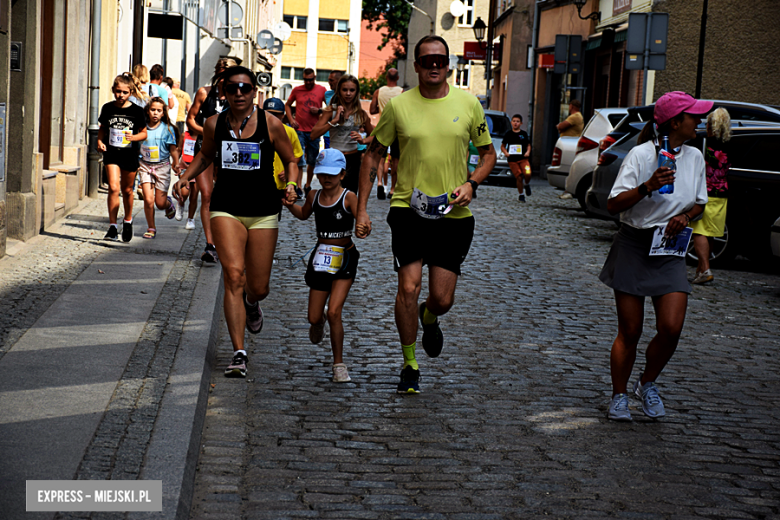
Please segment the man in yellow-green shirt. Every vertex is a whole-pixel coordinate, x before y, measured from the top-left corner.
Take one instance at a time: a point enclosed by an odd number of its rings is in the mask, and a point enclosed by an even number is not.
[[[398,393],[419,393],[419,368],[415,355],[418,315],[423,327],[422,344],[429,357],[438,357],[444,344],[438,317],[451,310],[461,265],[468,254],[473,236],[475,221],[468,207],[477,186],[493,169],[496,159],[484,112],[477,98],[448,84],[449,49],[445,40],[437,36],[426,36],[417,43],[414,54],[419,86],[390,100],[383,110],[382,117],[372,134],[373,139],[363,159],[360,177],[359,203],[356,218],[356,237],[365,239],[372,230],[366,207],[370,192],[377,175],[377,167],[388,146],[398,137],[400,148],[399,172],[387,221],[391,228],[394,268],[399,273],[395,312],[404,359]],[[429,265],[429,296],[418,308],[418,299],[424,264]],[[471,139],[479,151],[479,163],[469,179],[468,171],[468,144]]]

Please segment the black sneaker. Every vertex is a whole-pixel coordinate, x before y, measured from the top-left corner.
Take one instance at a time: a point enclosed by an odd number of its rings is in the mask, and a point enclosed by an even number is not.
[[[520,194],[518,200],[520,202],[526,202],[525,196],[524,194]]]
[[[299,199],[303,198],[304,195],[302,190],[298,187],[296,187],[295,190],[297,198]]]
[[[427,355],[432,358],[439,356],[443,346],[443,335],[439,325],[438,317],[433,324],[427,325],[423,323],[423,319],[425,308],[426,308],[424,302],[420,304],[419,311],[419,318],[423,328],[422,343],[424,349]]]
[[[381,200],[385,200],[386,198],[385,192],[384,190],[384,186],[378,186],[377,189],[377,199]]]
[[[230,364],[229,364],[224,373],[225,377],[240,377],[245,378],[247,373],[247,366],[248,360],[247,356],[241,353],[235,353]]]
[[[215,265],[218,261],[218,257],[216,249],[213,244],[207,244],[207,245],[201,259],[204,265]]]
[[[402,394],[420,394],[419,383],[420,374],[419,370],[415,370],[410,366],[406,366],[401,372],[400,377],[400,381],[397,387],[397,393]]]
[[[133,229],[132,222],[123,221],[122,238],[123,242],[130,242],[133,236]]]
[[[117,226],[113,225],[111,225],[108,230],[104,237],[104,240],[110,240],[117,241],[118,239],[118,233]]]
[[[305,186],[304,189],[304,197],[308,196],[309,192],[313,189],[309,186]]]
[[[530,184],[525,184],[524,191],[525,191],[525,195],[530,196],[531,196],[531,189]]]
[[[246,314],[246,327],[249,332],[253,334],[257,334],[263,329],[263,314],[258,302],[252,305],[248,304],[246,299],[246,295],[245,291],[243,297]]]

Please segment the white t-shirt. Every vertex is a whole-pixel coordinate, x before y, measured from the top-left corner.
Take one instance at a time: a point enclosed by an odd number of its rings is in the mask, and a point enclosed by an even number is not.
[[[174,104],[173,108],[168,109],[168,113],[170,121],[175,124],[178,120],[179,106],[179,101],[177,97],[173,94],[166,85],[166,90],[168,90],[169,96],[169,100],[172,96]]]
[[[673,194],[664,195],[654,191],[651,197],[645,197],[635,205],[621,213],[620,221],[636,228],[646,229],[667,224],[673,217],[690,209],[696,204],[706,204],[708,200],[707,194],[705,161],[700,151],[694,147],[683,145],[680,152],[675,156],[677,165]],[[654,141],[649,141],[631,149],[626,156],[609,196],[610,199],[622,193],[630,190],[649,180],[657,168],[657,155]]]

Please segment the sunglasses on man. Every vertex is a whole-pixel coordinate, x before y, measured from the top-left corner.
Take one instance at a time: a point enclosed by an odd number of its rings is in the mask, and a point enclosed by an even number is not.
[[[250,83],[231,83],[224,86],[225,93],[232,95],[236,95],[239,91],[243,94],[248,94],[253,90],[254,86]]]
[[[307,83],[316,81],[315,80],[315,77],[313,76],[308,78],[304,77],[303,80],[303,81]]]
[[[445,55],[441,54],[431,54],[427,55],[421,56],[417,59],[417,64],[426,69],[440,68],[444,68],[448,67],[449,63],[449,57]]]

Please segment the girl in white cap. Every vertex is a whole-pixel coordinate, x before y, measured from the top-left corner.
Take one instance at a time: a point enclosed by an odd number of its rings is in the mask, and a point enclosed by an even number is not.
[[[345,175],[347,163],[343,153],[333,148],[321,150],[317,158],[314,171],[323,189],[309,192],[302,207],[290,202],[284,202],[291,213],[300,220],[306,220],[314,212],[318,242],[309,259],[305,280],[310,289],[308,312],[310,327],[309,336],[312,343],[317,344],[323,340],[326,317],[323,313],[328,302],[327,321],[330,326],[330,338],[334,361],[333,368],[333,381],[338,383],[351,382],[342,354],[343,350],[344,332],[342,320],[342,309],[355,278],[360,255],[351,239],[357,205],[357,196],[340,185]]]
[[[642,333],[645,297],[651,296],[656,315],[656,333],[647,348],[645,368],[633,386],[633,392],[641,400],[644,414],[652,418],[662,417],[666,413],[654,382],[675,352],[683,326],[690,291],[684,257],[685,248],[657,247],[677,241],[676,237],[702,212],[707,201],[707,191],[704,160],[700,151],[683,143],[694,138],[702,115],[711,110],[712,102],[697,100],[682,92],[671,92],[662,96],[655,104],[654,117],[641,132],[638,145],[628,152],[608,199],[608,211],[613,214],[620,213],[621,227],[615,238],[600,276],[601,281],[614,290],[618,319],[618,333],[611,350],[612,399],[608,415],[611,420],[631,421],[627,389],[637,352],[637,346]],[[676,161],[676,168],[658,167],[659,144],[654,135],[656,131],[661,136],[667,136]],[[657,193],[660,187],[674,183],[674,192],[670,194]]]

